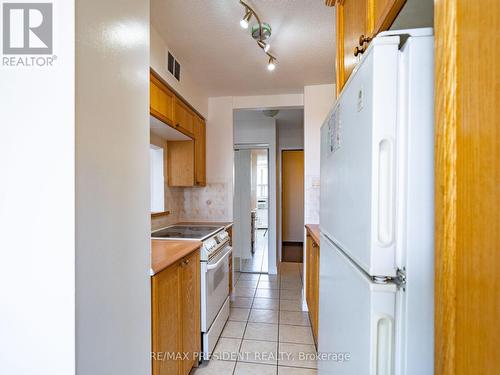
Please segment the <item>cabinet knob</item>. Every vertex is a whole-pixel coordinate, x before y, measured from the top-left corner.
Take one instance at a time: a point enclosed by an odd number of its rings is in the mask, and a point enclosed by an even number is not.
[[[357,56],[364,53],[365,52],[365,48],[364,47],[360,48],[359,47],[355,47],[354,52],[354,56],[358,57]]]
[[[359,38],[359,44],[361,47],[366,43],[370,43],[372,39],[371,37],[367,36],[366,36],[362,34]]]

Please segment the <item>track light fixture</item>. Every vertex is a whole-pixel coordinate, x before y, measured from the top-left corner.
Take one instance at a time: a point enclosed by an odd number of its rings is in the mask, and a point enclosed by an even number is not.
[[[243,17],[240,21],[240,26],[245,29],[248,29],[252,17],[255,17],[257,24],[252,27],[251,33],[252,37],[256,40],[257,44],[264,52],[269,58],[269,61],[267,66],[269,71],[274,71],[276,67],[276,58],[269,53],[270,49],[270,43],[265,41],[271,36],[271,26],[266,23],[262,23],[259,17],[255,11],[244,1],[240,0],[240,4],[245,8],[245,13]]]
[[[246,8],[246,11],[244,17],[242,18],[240,22],[240,26],[244,29],[248,29],[250,20],[251,20],[253,12],[248,8]]]
[[[276,58],[270,55],[269,56],[269,61],[267,67],[269,71],[274,71],[276,67]]]

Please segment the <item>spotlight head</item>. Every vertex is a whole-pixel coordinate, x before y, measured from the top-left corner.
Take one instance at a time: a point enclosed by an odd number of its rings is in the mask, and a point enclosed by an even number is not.
[[[240,22],[240,26],[244,29],[248,29],[249,25],[249,22],[252,16],[252,12],[247,8],[244,16],[241,20]]]
[[[270,56],[269,61],[267,67],[269,71],[274,71],[276,67],[276,62],[275,58],[271,57]]]

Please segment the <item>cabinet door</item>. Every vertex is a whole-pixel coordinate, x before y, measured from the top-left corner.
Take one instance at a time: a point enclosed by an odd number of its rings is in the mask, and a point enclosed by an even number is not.
[[[355,56],[354,52],[355,48],[359,46],[359,40],[361,35],[367,35],[368,31],[368,0],[338,0],[336,12],[337,26],[337,93],[339,93],[352,72],[356,64],[359,62],[361,55]]]
[[[182,132],[187,135],[192,136],[193,134],[194,118],[194,114],[188,106],[182,101],[178,98],[176,98],[175,103],[175,113],[174,111],[175,119],[175,125],[176,129]]]
[[[319,263],[320,249],[318,245],[313,241],[311,250],[312,256],[311,255],[312,261],[311,270],[312,278],[312,285],[313,289],[312,293],[313,307],[312,325],[313,333],[316,343],[317,343],[318,333],[319,319]]]
[[[199,186],[206,186],[206,130],[205,121],[196,115],[194,125],[194,131],[195,153],[195,184]]]
[[[182,364],[180,360],[168,358],[161,358],[167,353],[174,353],[181,352],[182,338],[182,334],[181,327],[179,323],[181,318],[181,307],[179,303],[180,295],[180,288],[181,282],[178,262],[152,277],[152,349],[155,356],[152,361],[153,375],[166,375],[179,374]]]
[[[174,105],[175,97],[173,93],[160,81],[154,76],[150,74],[150,113],[161,121],[169,125],[173,125],[174,121]]]
[[[371,11],[370,9],[371,14],[369,18],[371,22],[369,33],[373,36],[380,32],[388,29],[394,21],[396,17],[406,2],[406,0],[371,0],[373,5]]]
[[[306,300],[309,310],[311,316],[312,304],[312,287],[313,289],[312,280],[312,238],[307,234],[306,241]],[[312,315],[310,318],[312,319]]]
[[[168,185],[174,187],[192,187],[195,183],[195,177],[194,146],[194,141],[190,140],[190,141],[167,141],[168,169]]]
[[[199,251],[196,251],[182,261],[181,272],[181,305],[182,337],[182,349],[183,353],[189,353],[188,358],[182,362],[182,374],[188,375],[193,366],[198,365],[198,353],[200,352],[201,344],[200,311],[200,260]]]

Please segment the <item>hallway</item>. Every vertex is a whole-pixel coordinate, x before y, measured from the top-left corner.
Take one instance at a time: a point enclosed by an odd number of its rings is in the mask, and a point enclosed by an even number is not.
[[[214,359],[192,372],[197,375],[244,375],[248,374],[273,375],[316,375],[316,360],[299,358],[299,354],[307,353],[312,355],[316,352],[305,301],[303,295],[302,263],[282,263],[278,275],[264,275],[244,273],[235,274],[236,284],[231,300],[231,314],[214,352]]]

